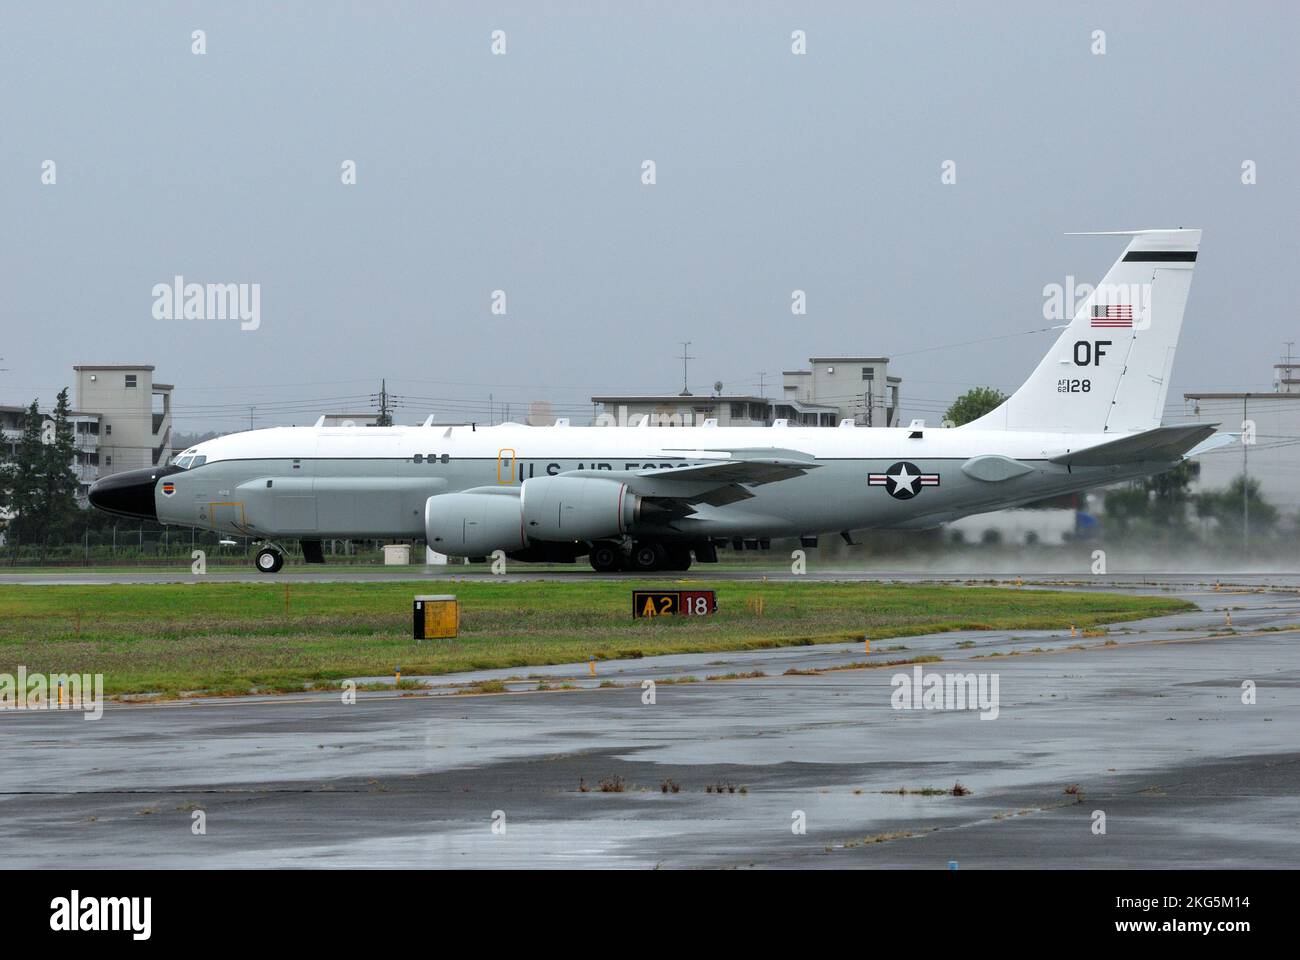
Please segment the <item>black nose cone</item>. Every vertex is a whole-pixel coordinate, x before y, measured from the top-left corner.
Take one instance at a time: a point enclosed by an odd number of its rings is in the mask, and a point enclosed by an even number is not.
[[[119,473],[97,480],[88,491],[89,502],[95,507],[108,513],[132,518],[158,521],[155,499],[155,489],[159,478],[178,471],[171,467],[156,467]]]

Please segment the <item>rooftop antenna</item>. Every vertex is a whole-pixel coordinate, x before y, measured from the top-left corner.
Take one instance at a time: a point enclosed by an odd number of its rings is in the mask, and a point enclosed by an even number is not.
[[[1274,391],[1280,393],[1284,392],[1291,393],[1294,380],[1294,371],[1297,364],[1293,358],[1293,350],[1296,340],[1285,341],[1286,351],[1281,365],[1275,365],[1274,386]]]
[[[682,352],[683,370],[683,389],[680,395],[684,397],[693,395],[689,392],[687,372],[689,359],[695,359],[688,354],[688,349],[692,342],[690,341],[680,341],[683,348]]]

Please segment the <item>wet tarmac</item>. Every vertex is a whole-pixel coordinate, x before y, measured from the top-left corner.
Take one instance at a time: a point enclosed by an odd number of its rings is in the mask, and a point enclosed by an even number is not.
[[[600,662],[503,670],[429,679],[429,690],[360,692],[354,704],[333,693],[154,704],[109,704],[98,722],[52,711],[0,712],[0,839],[29,866],[798,867],[1063,867],[1294,867],[1300,864],[1300,600],[1293,577],[1228,578],[1142,576],[1079,582],[1073,589],[1122,589],[1186,596],[1199,611],[1111,627],[1105,636],[1070,636],[1070,631],[969,632],[850,644]],[[997,684],[996,709],[895,708],[893,680],[920,672]]]

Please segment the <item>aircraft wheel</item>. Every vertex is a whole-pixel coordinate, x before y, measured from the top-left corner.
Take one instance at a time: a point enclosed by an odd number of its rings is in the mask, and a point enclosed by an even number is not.
[[[676,547],[671,547],[667,549],[667,569],[678,571],[686,571],[690,569],[692,559],[690,547],[678,546]]]
[[[640,572],[648,572],[664,568],[667,562],[667,555],[663,546],[659,544],[647,543],[636,543],[633,548],[631,555],[631,564],[634,569]]]
[[[284,557],[280,551],[270,547],[264,547],[258,551],[255,557],[254,564],[257,570],[262,573],[276,573],[283,567]]]
[[[593,544],[589,556],[590,565],[596,572],[605,573],[619,571],[622,567],[622,550],[615,544],[598,542]]]

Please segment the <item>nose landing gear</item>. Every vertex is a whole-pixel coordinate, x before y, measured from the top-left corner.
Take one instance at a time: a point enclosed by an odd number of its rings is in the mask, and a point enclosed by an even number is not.
[[[261,547],[257,552],[254,559],[255,568],[260,572],[269,574],[278,572],[284,564],[284,555],[280,548],[271,543]]]

